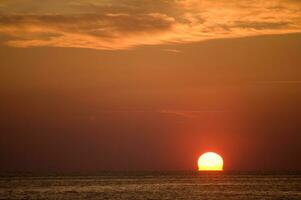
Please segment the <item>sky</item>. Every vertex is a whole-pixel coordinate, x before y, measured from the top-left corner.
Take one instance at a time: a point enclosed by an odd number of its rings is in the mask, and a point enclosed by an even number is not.
[[[223,157],[226,170],[301,170],[301,106],[301,0],[217,0],[72,0],[0,0],[0,172],[24,171],[29,172],[95,172],[103,170],[196,170],[198,156],[207,151],[215,151]]]

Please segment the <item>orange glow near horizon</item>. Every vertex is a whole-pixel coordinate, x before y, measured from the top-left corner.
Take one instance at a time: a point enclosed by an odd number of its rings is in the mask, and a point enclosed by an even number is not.
[[[223,160],[221,156],[213,152],[206,152],[199,157],[198,162],[198,170],[201,171],[222,171],[223,169]]]

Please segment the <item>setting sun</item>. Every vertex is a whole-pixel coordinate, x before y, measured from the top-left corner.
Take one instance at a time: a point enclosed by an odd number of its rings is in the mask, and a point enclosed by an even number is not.
[[[221,156],[213,152],[208,152],[201,155],[198,160],[198,170],[201,171],[222,171],[223,169],[223,160]]]

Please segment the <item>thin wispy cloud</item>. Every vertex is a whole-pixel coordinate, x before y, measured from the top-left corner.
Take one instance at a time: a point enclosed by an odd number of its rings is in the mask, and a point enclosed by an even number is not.
[[[162,114],[166,114],[179,116],[187,118],[193,118],[199,116],[200,114],[209,113],[216,113],[227,112],[224,110],[159,110],[161,111],[156,111]]]
[[[180,53],[181,51],[182,50],[174,49],[164,49],[164,51],[174,53]]]
[[[259,81],[255,83],[258,84],[290,84],[288,85],[292,84],[294,85],[295,84],[301,84],[301,81],[295,80],[285,80],[281,81]]]
[[[173,0],[165,1],[143,0],[139,1],[129,0],[111,0],[99,1],[95,0],[83,1],[78,0],[52,1],[24,0],[2,0],[0,4],[0,33],[11,38],[3,43],[15,47],[36,47],[40,46],[85,48],[109,50],[127,49],[142,45],[152,45],[176,43],[186,43],[221,38],[230,38],[263,35],[268,34],[281,34],[301,32],[301,2],[292,0],[275,0],[271,1],[251,0],[236,1],[232,0],[213,1],[209,0]]]

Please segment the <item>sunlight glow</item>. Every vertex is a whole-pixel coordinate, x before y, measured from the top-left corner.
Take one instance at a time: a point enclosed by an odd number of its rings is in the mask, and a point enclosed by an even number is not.
[[[198,170],[201,171],[222,171],[223,169],[223,160],[221,156],[213,152],[208,152],[201,155],[198,160]]]

